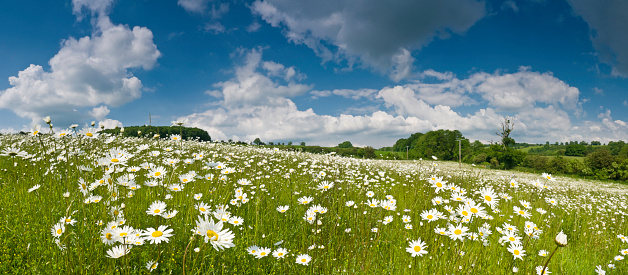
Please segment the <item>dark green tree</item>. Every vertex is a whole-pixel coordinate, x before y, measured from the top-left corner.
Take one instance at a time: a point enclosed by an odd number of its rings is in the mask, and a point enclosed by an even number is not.
[[[345,141],[341,143],[336,147],[341,148],[353,148],[353,146],[351,142],[349,141]]]

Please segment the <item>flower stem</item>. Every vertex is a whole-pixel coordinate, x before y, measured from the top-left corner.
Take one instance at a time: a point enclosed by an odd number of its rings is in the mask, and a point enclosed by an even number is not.
[[[556,247],[546,262],[542,270],[541,274],[545,274],[545,271],[548,264],[552,257],[555,253],[559,247],[560,246],[556,246]]]

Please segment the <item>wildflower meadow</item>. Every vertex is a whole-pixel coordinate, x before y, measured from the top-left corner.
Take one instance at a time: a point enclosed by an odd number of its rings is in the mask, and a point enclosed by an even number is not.
[[[14,274],[469,274],[627,274],[628,240],[628,189],[623,185],[494,170],[431,159],[412,161],[366,160],[264,147],[183,140],[176,134],[165,139],[150,134],[132,138],[102,134],[93,127],[79,129],[75,126],[69,129],[44,131],[37,127],[27,135],[0,135],[0,272]]]

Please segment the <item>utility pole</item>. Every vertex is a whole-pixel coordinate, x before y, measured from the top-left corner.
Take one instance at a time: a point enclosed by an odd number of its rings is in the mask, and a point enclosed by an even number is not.
[[[407,150],[406,159],[408,159],[408,150],[409,146],[406,146]]]
[[[465,139],[457,139],[459,140],[455,140],[459,142],[459,167],[461,167],[461,141]]]

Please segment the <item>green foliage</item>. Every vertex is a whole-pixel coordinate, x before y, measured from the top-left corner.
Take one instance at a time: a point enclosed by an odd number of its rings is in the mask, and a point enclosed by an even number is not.
[[[439,129],[441,130],[431,131],[419,136],[415,141],[409,153],[410,158],[430,158],[431,156],[435,156],[442,160],[458,160],[458,152],[459,150],[458,139],[462,139],[462,155],[470,155],[472,151],[469,141],[457,130],[447,130]]]
[[[187,140],[196,139],[203,141],[211,141],[211,138],[208,133],[204,130],[197,128],[184,127],[174,126],[129,126],[124,128],[123,137],[145,137],[152,138],[154,134],[159,134],[160,138],[167,138],[173,135],[178,135],[181,133],[183,139]],[[115,128],[113,129],[106,129],[101,132],[105,133],[116,134],[120,134],[122,128]]]
[[[353,146],[351,142],[349,141],[345,141],[341,143],[336,147],[341,148],[353,148]]]

